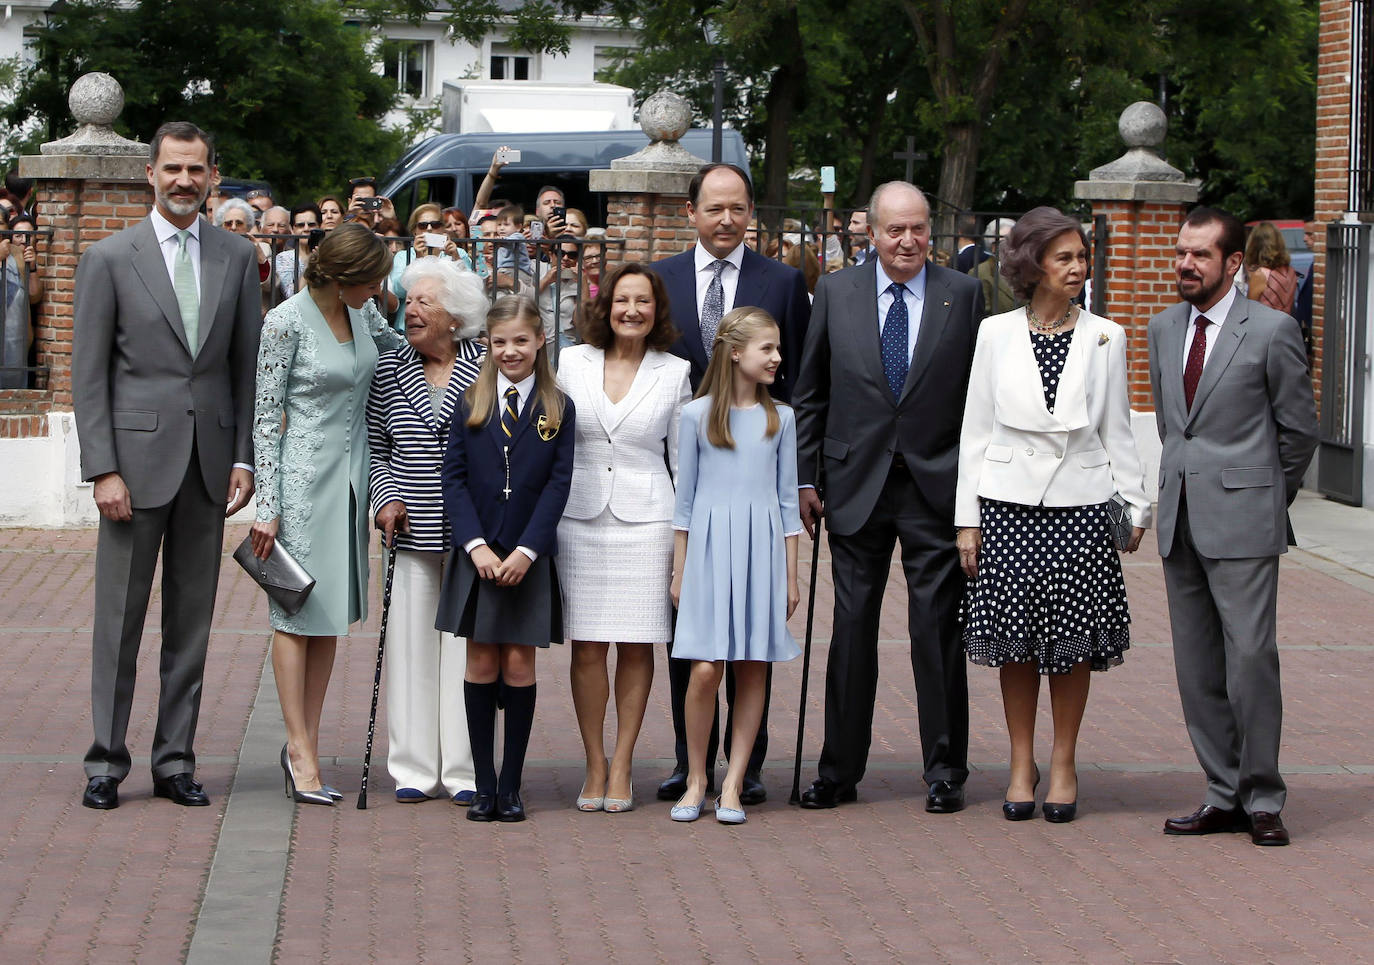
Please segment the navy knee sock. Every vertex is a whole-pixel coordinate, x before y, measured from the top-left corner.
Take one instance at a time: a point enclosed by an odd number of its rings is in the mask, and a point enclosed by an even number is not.
[[[517,687],[503,684],[505,716],[504,750],[498,792],[504,794],[519,791],[527,747],[532,728],[536,698],[536,685]]]
[[[479,793],[491,794],[496,792],[497,778],[494,761],[498,682],[478,683],[464,681],[464,695],[469,737],[473,755],[476,788]]]

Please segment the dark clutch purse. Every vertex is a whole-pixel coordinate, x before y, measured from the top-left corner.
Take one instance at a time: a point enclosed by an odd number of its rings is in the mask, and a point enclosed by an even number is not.
[[[1116,492],[1104,505],[1108,526],[1108,538],[1118,551],[1124,551],[1130,543],[1134,527],[1129,506],[1120,494]]]
[[[233,557],[256,583],[289,615],[297,613],[304,604],[316,582],[288,552],[279,540],[275,541],[269,557],[264,561],[254,555],[250,535],[234,551]]]

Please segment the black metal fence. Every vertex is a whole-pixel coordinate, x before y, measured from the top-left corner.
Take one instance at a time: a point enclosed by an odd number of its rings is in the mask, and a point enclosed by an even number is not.
[[[1349,146],[1348,210],[1363,212],[1374,211],[1374,91],[1371,87],[1371,75],[1374,70],[1374,11],[1369,0],[1353,0],[1351,7],[1351,62],[1350,85],[1351,135]]]
[[[1370,358],[1368,348],[1369,281],[1374,224],[1329,224],[1326,229],[1326,275],[1320,418],[1320,447],[1318,453],[1318,488],[1327,497],[1356,506],[1363,504],[1363,468],[1365,437],[1365,385],[1369,375]]]
[[[0,285],[0,334],[0,389],[47,388],[48,367],[37,365],[33,349],[36,308],[30,297],[31,279],[36,279],[40,296],[46,281],[46,251],[52,236],[52,229],[15,231],[0,229]]]

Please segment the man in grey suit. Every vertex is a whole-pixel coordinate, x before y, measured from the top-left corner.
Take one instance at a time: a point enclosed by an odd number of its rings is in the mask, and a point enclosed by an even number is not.
[[[803,808],[829,808],[853,799],[867,764],[878,673],[877,644],[880,613],[894,547],[899,541],[907,586],[911,660],[916,683],[928,811],[947,814],[963,809],[967,774],[968,711],[965,660],[958,627],[958,608],[964,585],[955,544],[954,507],[962,413],[982,309],[981,289],[976,279],[926,262],[930,239],[930,208],[922,192],[906,182],[889,182],[873,192],[867,226],[878,258],[824,277],[817,287],[794,400],[796,406],[801,514],[809,533],[823,508],[816,486],[824,489],[835,590],[834,617],[826,680],[825,737],[817,779],[801,798]]]
[[[1249,830],[1255,845],[1287,845],[1290,838],[1280,816],[1287,792],[1278,767],[1282,707],[1276,634],[1277,558],[1286,551],[1286,507],[1295,496],[1318,441],[1315,407],[1300,330],[1294,319],[1241,296],[1232,285],[1243,258],[1244,228],[1235,217],[1215,209],[1197,208],[1189,214],[1179,233],[1176,251],[1177,286],[1184,302],[1155,316],[1149,323],[1150,372],[1162,452],[1159,485],[1158,537],[1169,603],[1176,671],[1188,733],[1208,781],[1206,799],[1193,814],[1165,821],[1165,834],[1198,834]]]
[[[94,482],[94,498],[101,517],[97,544],[92,676],[93,742],[85,757],[85,806],[107,810],[118,806],[117,787],[131,768],[126,736],[135,682],[136,661],[160,547],[163,559],[159,714],[151,751],[153,794],[187,806],[204,806],[210,801],[194,777],[194,740],[226,518],[248,503],[253,493],[251,429],[259,319],[258,271],[252,242],[212,226],[198,215],[216,172],[212,139],[193,124],[176,122],[163,125],[152,140],[147,176],[157,201],[147,220],[93,244],[81,257],[76,278],[73,354],[73,395],[84,479]]]

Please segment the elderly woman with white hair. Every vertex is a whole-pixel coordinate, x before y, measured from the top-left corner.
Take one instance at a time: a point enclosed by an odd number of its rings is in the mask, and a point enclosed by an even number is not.
[[[397,547],[387,653],[388,765],[400,803],[416,803],[442,795],[465,807],[472,799],[475,783],[463,696],[466,649],[463,641],[435,628],[436,611],[451,535],[444,509],[439,468],[443,461],[450,423],[464,390],[477,379],[485,348],[476,338],[484,325],[488,304],[480,278],[457,262],[432,256],[418,259],[404,271],[406,345],[380,357],[367,404],[368,437],[371,448],[370,488],[376,522],[387,543]]]
[[[258,212],[243,199],[236,197],[229,197],[222,200],[216,208],[214,214],[214,225],[247,238],[256,230],[256,217]],[[254,241],[261,282],[267,281],[271,270],[269,262],[271,251],[265,243]]]

